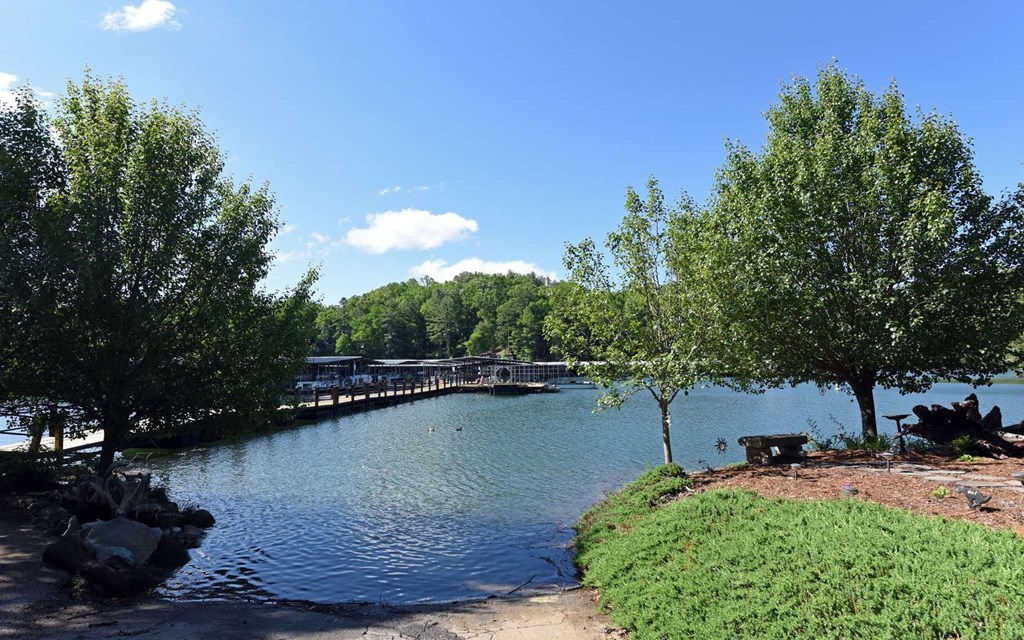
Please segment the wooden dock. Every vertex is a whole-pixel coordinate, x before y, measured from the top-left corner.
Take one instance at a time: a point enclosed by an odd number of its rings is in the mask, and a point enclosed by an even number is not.
[[[321,389],[311,393],[295,392],[295,402],[281,406],[281,410],[294,410],[294,418],[314,420],[341,414],[389,406],[456,393],[488,393],[492,395],[518,395],[537,391],[544,385],[534,384],[480,384],[460,378],[448,381],[436,377],[420,380],[407,380],[388,383],[373,383],[342,388]],[[59,437],[42,437],[41,444],[43,450],[69,452],[99,447],[103,439],[103,430],[96,430],[74,439]],[[26,433],[26,440],[0,447],[0,453],[26,451],[29,445],[29,437]]]
[[[77,438],[61,438],[63,446],[59,450],[63,452],[69,452],[82,450],[100,446],[102,444],[103,436],[102,430],[98,430],[86,434]],[[27,451],[30,443],[30,438],[21,442],[0,446],[0,453],[7,452],[20,452]],[[54,451],[58,450],[56,446],[57,437],[48,437],[44,436],[40,441],[42,450],[47,451]]]
[[[460,381],[447,381],[438,379],[398,381],[390,383],[372,383],[344,388],[321,389],[311,394],[303,394],[297,391],[295,403],[283,406],[282,409],[295,408],[297,418],[315,419],[328,415],[334,415],[344,412],[362,411],[385,406],[392,406],[407,402],[475,389],[476,385]]]

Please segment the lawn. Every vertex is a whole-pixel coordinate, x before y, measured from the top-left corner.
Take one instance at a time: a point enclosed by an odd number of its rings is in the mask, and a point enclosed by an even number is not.
[[[652,470],[584,515],[578,527],[577,558],[586,584],[600,589],[602,603],[616,624],[631,630],[634,640],[768,638],[895,638],[1024,638],[1024,542],[1014,534],[964,522],[928,517],[860,500],[800,501],[764,498],[746,490],[718,490],[670,500],[687,482],[676,466]]]

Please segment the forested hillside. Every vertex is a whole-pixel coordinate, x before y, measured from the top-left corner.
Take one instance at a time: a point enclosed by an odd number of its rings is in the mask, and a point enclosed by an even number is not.
[[[317,337],[315,355],[348,354],[379,358],[453,357],[463,355],[496,352],[527,360],[553,359],[552,347],[543,336],[543,323],[551,308],[552,295],[562,284],[537,275],[464,273],[449,282],[437,282],[427,279],[391,283],[364,294],[341,300],[339,304],[323,307],[317,318]]]

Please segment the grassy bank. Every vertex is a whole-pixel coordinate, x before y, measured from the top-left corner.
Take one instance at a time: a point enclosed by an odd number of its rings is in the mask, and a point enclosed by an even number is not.
[[[666,502],[687,481],[674,469],[659,468],[649,472],[584,515],[578,528],[578,559],[587,585],[597,587],[615,623],[631,630],[635,640],[685,638],[720,639],[747,638],[1024,638],[1024,542],[1011,532],[994,530],[973,524],[923,516],[859,500],[796,501],[764,498],[743,490],[718,490]]]

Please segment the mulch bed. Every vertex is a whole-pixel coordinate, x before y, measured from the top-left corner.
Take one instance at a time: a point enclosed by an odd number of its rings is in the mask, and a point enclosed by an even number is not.
[[[928,515],[962,519],[996,528],[1009,528],[1024,538],[1024,494],[1003,487],[982,487],[982,491],[993,496],[988,504],[977,510],[969,509],[965,497],[955,491],[955,485],[892,473],[874,473],[851,466],[866,464],[884,469],[885,463],[871,453],[850,451],[811,452],[799,473],[799,478],[794,481],[789,465],[725,468],[694,474],[694,489],[701,490],[720,488],[746,488],[767,497],[781,497],[795,499],[835,499],[841,497],[842,485],[851,483],[859,492],[855,499],[863,499]],[[927,465],[936,469],[961,471],[995,477],[1009,482],[1013,472],[1024,472],[1024,460],[1013,459],[1001,460],[980,459],[973,462],[958,462],[942,457],[920,454],[895,457],[892,464],[905,463]],[[950,491],[946,497],[938,498],[933,494],[942,485]]]

